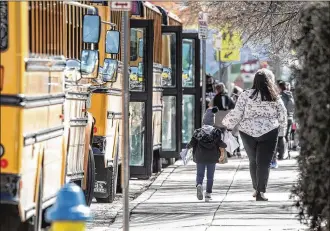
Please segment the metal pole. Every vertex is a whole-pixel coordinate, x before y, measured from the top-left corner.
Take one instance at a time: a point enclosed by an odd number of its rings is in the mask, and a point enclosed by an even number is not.
[[[202,76],[202,109],[201,113],[202,113],[201,119],[203,120],[203,116],[206,109],[205,106],[206,108],[206,39],[202,39]]]
[[[123,231],[128,231],[129,229],[129,181],[130,177],[129,166],[130,148],[129,143],[129,78],[128,74],[129,56],[129,16],[128,11],[123,11],[123,45],[122,49],[123,65],[123,73],[124,71],[122,82],[123,87],[122,102],[122,116],[123,114],[122,121],[123,134],[122,153],[122,173],[123,179],[122,183],[123,195]]]
[[[93,14],[97,14],[97,8],[96,8],[92,6],[88,5],[73,1],[63,1],[63,5],[64,4],[75,6],[82,8],[85,8],[93,12]]]
[[[221,59],[221,51],[219,51],[219,57],[220,55],[219,60],[219,81],[222,82],[222,75],[221,71],[222,73]]]

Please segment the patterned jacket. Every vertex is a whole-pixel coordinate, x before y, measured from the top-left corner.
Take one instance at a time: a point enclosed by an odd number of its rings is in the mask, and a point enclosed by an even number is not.
[[[269,132],[274,129],[278,128],[282,131],[286,131],[287,125],[287,111],[280,96],[276,101],[262,101],[259,94],[256,99],[251,99],[250,97],[254,90],[255,89],[251,89],[243,92],[239,97],[234,109],[229,112],[225,117],[222,122],[227,128],[233,130],[236,125],[239,125],[239,130],[253,137],[259,137]]]

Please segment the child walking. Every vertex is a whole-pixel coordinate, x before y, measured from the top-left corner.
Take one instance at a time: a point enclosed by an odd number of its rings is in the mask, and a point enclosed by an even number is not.
[[[207,202],[211,200],[211,196],[213,185],[215,169],[216,165],[219,161],[220,155],[220,148],[226,148],[226,144],[222,141],[223,134],[221,130],[213,127],[215,120],[215,116],[214,114],[218,111],[217,107],[209,107],[204,115],[202,128],[196,129],[194,132],[193,136],[187,146],[188,149],[193,148],[193,160],[197,166],[196,183],[197,193],[197,197],[199,200],[203,200],[203,182],[205,174],[205,169],[207,172],[207,180],[205,196],[205,201]]]

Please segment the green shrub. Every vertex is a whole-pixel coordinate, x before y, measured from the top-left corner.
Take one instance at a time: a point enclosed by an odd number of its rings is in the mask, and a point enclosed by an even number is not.
[[[299,167],[299,179],[293,190],[293,195],[296,200],[296,205],[299,209],[301,222],[308,222],[309,226],[311,230],[330,230],[330,197],[329,193],[330,187],[330,3],[322,3],[310,4],[302,11],[299,24],[301,37],[294,42],[294,49],[296,50],[300,65],[300,68],[294,70],[294,75],[296,82],[295,98],[296,102],[296,116],[300,126],[299,133],[301,148],[300,156],[298,157]]]

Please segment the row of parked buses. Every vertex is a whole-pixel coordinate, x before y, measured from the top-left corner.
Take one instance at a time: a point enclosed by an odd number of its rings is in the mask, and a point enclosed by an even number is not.
[[[45,210],[54,203],[57,192],[65,182],[74,182],[81,186],[85,194],[86,201],[89,206],[94,198],[100,203],[111,203],[120,190],[121,168],[121,157],[126,153],[121,153],[122,135],[121,122],[123,66],[121,48],[123,44],[122,37],[122,12],[112,10],[108,1],[31,1],[27,2],[9,1],[1,1],[1,65],[0,69],[1,105],[1,209],[0,224],[1,230],[27,230],[32,226],[38,228],[47,224],[44,219]],[[188,142],[194,129],[200,125],[200,80],[199,39],[195,33],[183,33],[180,19],[165,9],[144,1],[134,1],[130,17],[130,71],[129,75],[130,87],[129,119],[130,139],[130,173],[132,178],[147,179],[154,173],[161,171],[164,164],[171,164],[178,157],[182,146]]]

